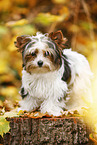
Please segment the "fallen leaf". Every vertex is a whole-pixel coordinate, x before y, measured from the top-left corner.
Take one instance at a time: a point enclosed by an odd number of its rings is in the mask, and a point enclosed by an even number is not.
[[[14,108],[16,109],[9,111],[11,112],[5,112],[3,116],[1,116],[5,118],[8,117],[19,117],[17,110],[17,108]]]
[[[4,117],[0,117],[0,134],[3,138],[4,133],[7,133],[8,132],[10,128],[9,123]]]

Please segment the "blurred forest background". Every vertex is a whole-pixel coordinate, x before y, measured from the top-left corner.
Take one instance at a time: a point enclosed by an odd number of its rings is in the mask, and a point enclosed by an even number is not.
[[[19,88],[21,85],[21,81],[22,61],[21,54],[18,52],[14,45],[14,40],[15,42],[17,36],[24,35],[33,35],[38,31],[43,32],[41,33],[46,33],[54,31],[61,30],[66,38],[68,39],[68,48],[72,46],[72,49],[85,55],[89,61],[91,68],[94,73],[94,79],[92,84],[93,92],[93,97],[97,94],[96,88],[97,84],[97,1],[95,0],[0,0],[0,106],[1,112],[0,110],[1,115],[5,111],[9,111],[13,109],[17,104],[17,103],[20,98],[19,93],[18,95]],[[95,97],[94,97],[94,101],[95,103],[95,99],[97,104],[97,98]]]

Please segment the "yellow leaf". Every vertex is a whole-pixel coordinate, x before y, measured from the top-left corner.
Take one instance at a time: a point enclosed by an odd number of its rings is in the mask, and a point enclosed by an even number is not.
[[[22,20],[14,21],[10,21],[6,23],[6,26],[12,26],[10,27],[15,26],[22,26],[26,24],[28,24],[28,20],[26,19],[20,19]]]
[[[0,117],[0,134],[3,138],[3,134],[8,132],[10,128],[9,123],[4,117]]]
[[[21,109],[18,113],[18,115],[20,115],[24,114],[24,111],[22,110]]]

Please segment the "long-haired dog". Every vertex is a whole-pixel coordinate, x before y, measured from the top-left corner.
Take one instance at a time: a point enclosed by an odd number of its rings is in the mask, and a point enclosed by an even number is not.
[[[90,87],[92,74],[87,59],[82,55],[70,49],[64,49],[65,43],[67,39],[63,37],[63,35],[61,31],[56,31],[58,32],[47,34],[42,34],[38,32],[35,36],[23,36],[17,37],[17,39],[15,43],[16,47],[18,47],[20,52],[22,52],[23,63],[22,80],[22,85],[20,93],[22,97],[22,99],[19,104],[20,104],[20,109],[19,107],[17,111],[22,110],[30,111],[39,107],[39,108],[42,113],[46,113],[46,112],[51,115],[57,116],[61,115],[61,114],[64,109],[69,111],[76,110],[81,111],[83,107],[87,107],[87,102],[92,102]]]

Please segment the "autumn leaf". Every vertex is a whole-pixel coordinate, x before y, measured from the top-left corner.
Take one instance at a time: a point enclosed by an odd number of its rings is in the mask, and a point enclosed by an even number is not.
[[[44,25],[49,25],[54,22],[58,22],[56,21],[60,22],[64,20],[65,19],[65,15],[53,15],[49,13],[39,13],[35,19],[35,22],[38,23],[38,22]]]
[[[17,110],[17,108],[14,108],[16,109],[9,111],[11,112],[5,112],[5,114],[3,116],[4,118],[9,117],[7,118],[15,117],[19,117]]]
[[[22,26],[26,24],[28,24],[28,20],[26,19],[20,19],[22,20],[14,21],[10,21],[6,23],[6,26]]]
[[[32,114],[28,114],[28,117],[35,118],[41,118],[46,117],[50,118],[54,116],[53,115],[49,115],[48,113],[34,112],[30,113]]]
[[[3,138],[4,133],[7,133],[10,129],[9,122],[3,117],[1,117],[0,120],[0,134]]]

